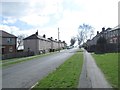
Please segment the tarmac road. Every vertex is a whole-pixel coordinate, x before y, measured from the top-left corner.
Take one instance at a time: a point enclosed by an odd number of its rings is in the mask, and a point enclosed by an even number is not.
[[[79,49],[75,48],[74,49],[66,50],[60,52],[52,55],[47,56],[37,59],[28,61],[13,65],[7,68],[3,68],[2,71],[2,88],[29,88],[36,83],[36,82],[44,77],[54,70],[58,67],[71,56]]]

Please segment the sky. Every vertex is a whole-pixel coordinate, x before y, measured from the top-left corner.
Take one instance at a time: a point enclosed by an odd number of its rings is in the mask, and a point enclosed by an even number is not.
[[[17,36],[23,34],[27,36],[28,36],[35,33],[38,29],[39,35],[43,36],[41,35],[45,34],[47,38],[52,37],[54,38],[52,39],[57,39],[58,37],[58,26],[59,28],[61,41],[66,41],[66,42],[69,46],[70,42],[70,39],[78,34],[78,29],[79,25],[82,25],[83,23],[91,25],[93,28],[94,26],[94,34],[95,36],[97,31],[101,31],[102,27],[108,28],[109,27],[113,28],[118,25],[118,1],[120,0],[1,0],[0,3],[0,30],[3,30],[13,34]]]

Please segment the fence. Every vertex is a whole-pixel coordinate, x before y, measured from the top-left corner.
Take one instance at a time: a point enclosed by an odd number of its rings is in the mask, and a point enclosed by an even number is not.
[[[15,53],[11,53],[2,55],[2,60],[15,58],[19,58],[24,57],[33,56],[34,54],[34,52],[17,52]]]

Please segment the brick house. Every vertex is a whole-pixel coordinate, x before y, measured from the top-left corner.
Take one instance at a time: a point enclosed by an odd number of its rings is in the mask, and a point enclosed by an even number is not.
[[[88,51],[95,51],[96,46],[97,42],[97,41],[100,37],[104,37],[105,38],[107,42],[106,49],[108,52],[120,50],[118,46],[119,46],[120,42],[120,37],[119,32],[120,34],[120,29],[119,25],[114,28],[106,28],[108,29],[102,28],[102,31],[99,33],[97,30],[97,35],[95,37],[94,36],[92,40],[89,40],[86,42]]]
[[[17,51],[16,49],[17,41],[17,37],[16,36],[6,32],[2,30],[0,30],[1,34],[0,35],[1,39],[0,42],[2,42],[1,47],[2,45],[1,50],[2,48],[2,54],[4,54],[13,53]]]

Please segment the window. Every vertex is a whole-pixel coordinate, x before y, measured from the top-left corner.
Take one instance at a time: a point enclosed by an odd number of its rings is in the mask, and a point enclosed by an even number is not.
[[[12,43],[12,38],[7,38],[7,42],[9,43]]]

